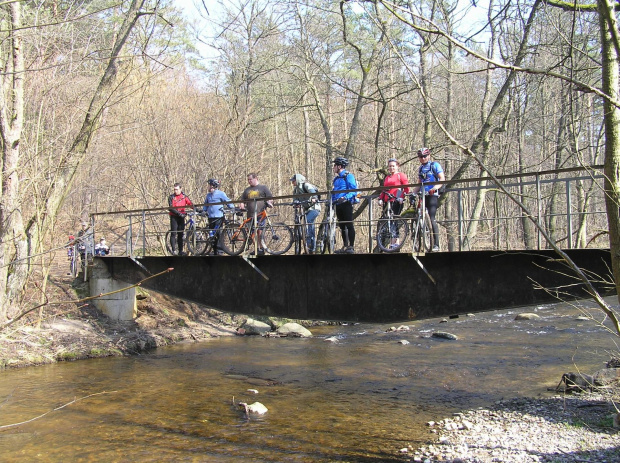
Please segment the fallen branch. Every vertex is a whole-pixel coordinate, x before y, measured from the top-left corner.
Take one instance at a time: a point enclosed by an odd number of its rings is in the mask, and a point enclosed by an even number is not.
[[[20,422],[6,425],[1,425],[0,430],[3,430],[15,427],[32,422],[41,418],[42,418],[51,413],[88,398],[99,395],[105,394],[109,394],[119,392],[117,391],[112,391],[108,392],[104,390],[103,392],[95,393],[79,398],[73,400],[67,403],[46,412],[40,415],[25,421]]]

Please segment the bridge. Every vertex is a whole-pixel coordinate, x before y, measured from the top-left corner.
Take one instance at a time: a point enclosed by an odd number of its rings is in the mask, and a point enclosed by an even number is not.
[[[134,284],[230,312],[297,319],[333,320],[382,323],[401,322],[433,317],[445,317],[509,307],[556,302],[560,299],[576,299],[590,297],[583,284],[574,276],[556,252],[550,249],[484,249],[421,254],[405,247],[401,253],[379,254],[373,252],[373,211],[369,206],[368,218],[357,219],[359,249],[355,255],[323,255],[207,256],[164,256],[158,250],[157,245],[166,229],[148,231],[147,223],[155,223],[154,217],[166,215],[166,209],[122,212],[129,222],[126,234],[125,252],[109,257],[96,258],[91,280],[91,294],[110,292]],[[614,286],[603,281],[611,281],[609,248],[573,249],[573,227],[583,217],[592,224],[602,220],[600,214],[578,214],[571,208],[571,184],[592,176],[573,175],[558,181],[566,187],[566,210],[560,214],[565,226],[566,253],[581,268],[594,277],[595,287],[604,295],[614,294]],[[131,318],[136,303],[130,296],[114,294],[97,303],[115,318]],[[450,191],[458,200],[458,223],[455,230],[463,230],[463,196],[476,188],[464,185]],[[519,223],[519,215],[490,218],[496,228],[511,229],[501,221]],[[541,198],[543,179],[532,182]],[[290,200],[290,196],[275,197],[276,204]],[[443,217],[444,230],[450,230],[449,221]],[[459,231],[458,248],[462,248],[462,236]],[[528,182],[520,182],[515,188],[522,188]]]

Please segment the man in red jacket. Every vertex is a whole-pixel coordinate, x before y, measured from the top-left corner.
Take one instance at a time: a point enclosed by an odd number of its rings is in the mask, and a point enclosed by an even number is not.
[[[182,191],[181,183],[174,183],[174,193],[169,196],[168,200],[169,208],[171,237],[170,236],[171,246],[174,254],[177,254],[177,242],[178,244],[178,255],[186,255],[183,251],[183,237],[185,226],[185,219],[187,212],[185,207],[193,207],[193,203],[191,201]]]

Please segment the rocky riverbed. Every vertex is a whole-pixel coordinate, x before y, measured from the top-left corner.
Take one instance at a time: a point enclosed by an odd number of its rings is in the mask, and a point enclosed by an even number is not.
[[[419,462],[458,462],[479,463],[502,462],[506,463],[551,462],[557,463],[574,462],[620,463],[620,430],[613,425],[618,413],[612,404],[613,397],[608,395],[585,393],[576,395],[559,395],[542,399],[520,398],[498,402],[492,407],[469,410],[437,422],[428,422],[430,436],[429,444],[418,449],[404,448],[399,452],[410,456],[408,461]]]

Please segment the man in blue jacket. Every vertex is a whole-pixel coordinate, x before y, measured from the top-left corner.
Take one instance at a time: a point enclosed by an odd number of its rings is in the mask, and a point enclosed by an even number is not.
[[[234,207],[232,203],[222,204],[222,203],[231,201],[224,192],[219,189],[221,183],[216,179],[208,179],[209,191],[206,196],[203,211],[207,213],[210,232],[213,233],[213,254],[217,255],[222,252],[218,249],[218,241],[220,236],[223,223],[224,211],[224,206],[234,210]]]
[[[353,174],[345,170],[350,161],[343,157],[337,157],[333,162],[333,171],[335,175],[333,182],[332,202],[335,206],[335,211],[339,227],[341,231],[343,243],[343,248],[335,253],[343,253],[354,254],[355,230],[353,222],[353,204],[359,202],[356,191],[346,192],[341,190],[352,190],[357,188],[357,183]]]

